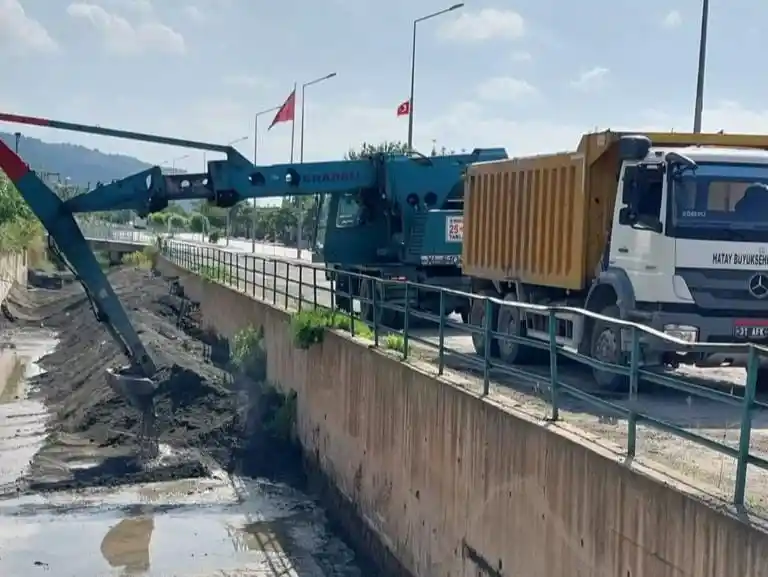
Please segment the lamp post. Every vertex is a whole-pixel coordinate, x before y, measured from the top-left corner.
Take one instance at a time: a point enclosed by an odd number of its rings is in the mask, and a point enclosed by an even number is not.
[[[304,163],[305,120],[305,92],[307,87],[311,86],[336,77],[338,73],[334,72],[302,84],[301,99],[301,112],[300,135],[300,163]],[[297,203],[299,210],[297,237],[297,258],[301,259],[301,254],[303,239],[304,212],[299,199]]]
[[[275,112],[282,107],[279,105],[255,113],[254,118],[254,155],[253,162],[255,166],[257,164],[258,146],[258,121],[261,116],[274,112]],[[253,198],[252,207],[252,253],[256,253],[256,246],[255,233],[257,217],[256,214],[256,197]]]
[[[231,228],[231,218],[232,212],[235,207],[231,207],[227,212],[225,242],[227,247],[229,244]],[[246,135],[228,142],[226,146],[234,146],[234,145],[248,140],[250,136]]]
[[[702,13],[698,63],[697,84],[696,97],[694,115],[694,123],[693,132],[697,134],[701,132],[703,105],[706,58],[706,52],[709,10],[709,0],[702,0]]]
[[[408,149],[412,151],[413,145],[413,120],[414,98],[415,74],[416,44],[416,38],[417,24],[419,23],[456,10],[463,7],[465,3],[457,3],[447,8],[427,15],[416,19],[413,23],[412,53],[411,64],[411,77],[409,103],[408,132]]]

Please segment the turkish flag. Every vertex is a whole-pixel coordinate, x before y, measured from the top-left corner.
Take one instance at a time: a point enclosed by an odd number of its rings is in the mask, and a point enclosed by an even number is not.
[[[277,123],[292,121],[295,119],[296,91],[294,89],[284,103],[280,108],[277,113],[268,129],[269,130]]]
[[[408,116],[410,113],[410,100],[406,100],[398,106],[397,111],[397,117],[404,116]]]

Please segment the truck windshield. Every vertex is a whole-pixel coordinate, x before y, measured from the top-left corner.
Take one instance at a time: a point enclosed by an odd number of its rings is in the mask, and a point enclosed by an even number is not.
[[[673,178],[672,212],[673,226],[680,232],[686,229],[699,229],[699,234],[693,235],[700,239],[703,235],[719,239],[731,238],[734,231],[738,237],[740,231],[751,231],[759,233],[758,238],[742,240],[765,240],[768,236],[768,166],[721,164],[702,164],[693,172],[687,172],[680,177]]]

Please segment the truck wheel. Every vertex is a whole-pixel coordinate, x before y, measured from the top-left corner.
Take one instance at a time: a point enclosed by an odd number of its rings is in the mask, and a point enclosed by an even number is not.
[[[508,340],[498,338],[497,340],[500,360],[510,365],[535,364],[542,362],[545,351]],[[498,318],[498,332],[517,337],[525,338],[527,333],[525,324],[522,318],[521,309],[512,306],[499,307]],[[503,298],[508,302],[515,302],[516,294],[510,293]]]
[[[380,306],[384,299],[382,284],[376,283],[376,293],[378,320],[379,325],[396,330],[401,330],[403,327],[403,315],[398,311]],[[372,297],[374,282],[370,280],[361,279],[360,284],[360,302],[361,318],[368,323],[373,324],[374,320]]]
[[[349,312],[353,311],[351,306],[352,300],[349,295],[351,294],[350,287],[350,277],[345,275],[340,275],[336,272],[335,279],[335,298],[336,308],[342,311]]]
[[[622,351],[621,342],[621,331],[618,326],[599,320],[595,320],[590,341],[590,355],[593,359],[608,363],[627,365],[627,355]],[[593,377],[601,390],[612,392],[627,388],[628,380],[624,375],[619,375],[595,368],[593,372]],[[617,305],[611,305],[601,310],[599,314],[609,317],[620,318],[620,312]]]
[[[485,320],[485,301],[481,299],[474,299],[469,312],[469,324],[479,328],[483,328]],[[481,333],[472,333],[472,340],[474,348],[477,354],[481,356],[485,356],[485,335]],[[493,304],[491,314],[491,330],[495,331],[497,327],[498,315],[498,306]],[[491,339],[490,345],[490,356],[497,359],[499,354],[498,341],[495,339]],[[483,290],[478,293],[481,296],[498,297],[497,292],[490,290]]]
[[[764,393],[768,392],[768,368],[759,368],[758,370],[756,386],[756,392],[760,393]]]

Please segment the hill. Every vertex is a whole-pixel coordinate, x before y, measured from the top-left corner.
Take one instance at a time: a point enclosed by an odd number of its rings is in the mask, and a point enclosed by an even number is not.
[[[129,156],[111,154],[68,143],[48,143],[35,138],[22,136],[19,143],[19,153],[32,168],[39,172],[55,173],[62,181],[68,177],[73,185],[94,187],[97,182],[106,183],[149,168],[151,165]],[[1,132],[0,137],[10,148],[15,148],[15,135]]]
[[[94,188],[97,182],[107,183],[150,168],[150,164],[126,155],[110,154],[69,143],[51,143],[21,135],[19,143],[19,153],[25,161],[40,174],[47,173],[52,174],[50,179],[64,182],[67,177],[74,186]],[[13,149],[16,145],[15,136],[10,133],[0,132],[0,139]],[[179,202],[188,211],[194,203],[190,201]]]

